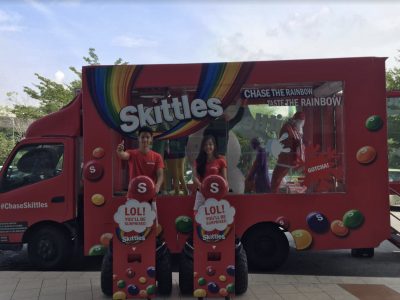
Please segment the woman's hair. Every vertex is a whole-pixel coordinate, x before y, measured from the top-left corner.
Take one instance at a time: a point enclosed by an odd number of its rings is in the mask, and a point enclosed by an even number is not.
[[[217,152],[217,146],[216,141],[214,136],[210,135],[207,135],[203,137],[201,144],[199,153],[196,159],[196,168],[197,174],[198,174],[202,177],[204,177],[206,168],[207,159],[207,155],[204,149],[205,144],[210,140],[213,142],[214,146],[213,156],[216,158],[220,157],[219,156]]]

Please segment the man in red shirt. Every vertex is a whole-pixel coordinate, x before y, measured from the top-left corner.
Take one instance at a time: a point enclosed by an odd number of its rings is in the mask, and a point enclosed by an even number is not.
[[[124,160],[128,160],[129,168],[129,174],[130,180],[140,175],[144,175],[150,177],[155,183],[155,188],[156,194],[158,194],[163,181],[163,175],[164,163],[161,155],[151,149],[151,145],[153,140],[153,132],[151,128],[147,126],[139,128],[138,135],[138,139],[139,145],[138,149],[134,149],[124,150],[124,142],[122,141],[117,147],[117,154],[120,159]]]

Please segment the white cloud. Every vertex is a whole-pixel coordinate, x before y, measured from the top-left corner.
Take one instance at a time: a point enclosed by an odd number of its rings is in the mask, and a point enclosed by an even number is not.
[[[40,1],[32,0],[25,0],[26,4],[27,3],[33,8],[37,11],[43,14],[44,15],[49,16],[49,17],[53,15],[53,13],[49,8],[49,7],[44,4],[39,2]]]
[[[14,25],[0,25],[0,32],[18,32],[22,31],[23,27]]]
[[[65,76],[65,75],[62,71],[58,70],[54,75],[55,79],[56,82],[61,84],[62,83],[63,83]]]
[[[385,56],[392,57],[397,55],[396,50],[400,48],[400,41],[395,38],[400,30],[400,19],[398,15],[400,4],[386,5],[375,4],[363,5],[340,4],[330,3],[321,5],[317,2],[305,4],[278,5],[276,4],[232,6],[224,10],[224,14],[220,14],[217,9],[213,11],[206,17],[200,14],[195,17],[208,32],[210,43],[204,44],[204,47],[212,47],[213,51],[208,51],[217,61],[296,59],[365,56]],[[388,59],[388,67],[392,65]]]
[[[142,38],[132,37],[124,35],[122,35],[115,37],[112,41],[112,45],[122,47],[130,48],[149,47],[156,46],[158,42],[151,40]]]
[[[21,17],[19,14],[11,12],[7,12],[3,10],[0,10],[0,32],[17,32],[22,31],[23,27],[19,25],[20,19],[21,21]]]

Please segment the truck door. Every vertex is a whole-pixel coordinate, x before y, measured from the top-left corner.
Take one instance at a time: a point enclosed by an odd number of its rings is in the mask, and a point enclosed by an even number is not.
[[[21,141],[14,149],[0,173],[0,243],[20,243],[27,230],[31,233],[37,231],[39,227],[43,227],[44,221],[51,221],[46,224],[54,224],[61,223],[74,218],[75,208],[74,200],[75,196],[75,159],[74,140],[70,138],[35,138]]]

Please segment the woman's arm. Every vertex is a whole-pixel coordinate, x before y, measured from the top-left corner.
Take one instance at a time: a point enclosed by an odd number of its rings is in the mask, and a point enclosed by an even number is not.
[[[193,181],[196,188],[200,188],[201,187],[201,183],[198,177],[197,171],[195,165],[192,170],[193,177]]]
[[[227,184],[227,188],[228,192],[230,190],[229,187],[229,183],[227,177],[227,168],[225,167],[224,166],[221,170],[221,175],[225,180]]]

